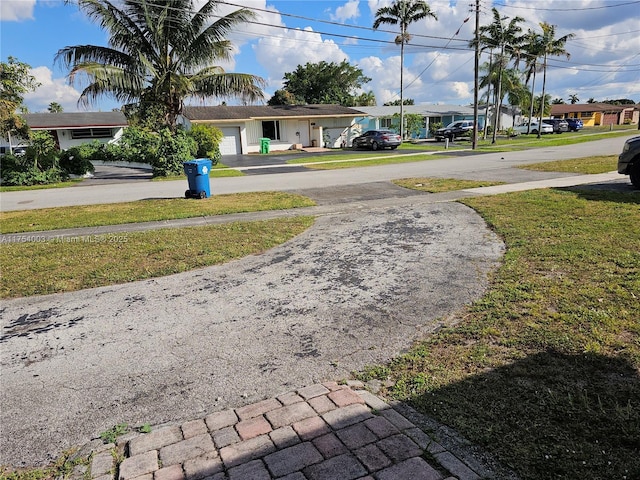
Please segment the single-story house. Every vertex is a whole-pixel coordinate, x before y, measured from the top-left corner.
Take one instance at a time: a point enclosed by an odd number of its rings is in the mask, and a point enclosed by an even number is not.
[[[96,140],[102,143],[110,143],[116,141],[122,134],[128,123],[124,113],[113,111],[111,112],[86,112],[54,113],[32,113],[24,114],[23,117],[31,130],[45,130],[50,132],[54,138],[58,147],[62,150]]]
[[[585,104],[552,104],[550,115],[554,118],[578,118],[582,120],[585,127],[586,126],[621,125],[625,124],[638,123],[640,115],[640,105],[613,105],[605,103],[589,103]]]
[[[286,150],[294,148],[317,147],[339,148],[348,145],[352,137],[356,136],[353,125],[356,118],[363,116],[363,112],[358,109],[329,104],[323,105],[247,106],[185,106],[181,121],[187,128],[192,124],[208,124],[220,129],[224,135],[220,148],[222,155],[257,153],[260,149],[262,138],[269,138],[271,151]]]
[[[403,108],[403,115],[412,114],[418,115],[422,117],[422,124],[417,135],[412,135],[417,138],[429,138],[429,125],[435,123],[441,124],[445,126],[457,120],[473,120],[474,113],[473,107],[449,105],[405,105]],[[387,128],[397,130],[399,121],[400,106],[374,106],[370,107],[356,107],[367,115],[356,120],[356,128],[362,132],[369,130],[383,129]],[[481,129],[484,124],[485,111],[483,110],[478,112],[478,121]]]

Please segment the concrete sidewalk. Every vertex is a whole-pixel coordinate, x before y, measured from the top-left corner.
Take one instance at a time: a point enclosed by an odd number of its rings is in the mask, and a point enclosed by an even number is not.
[[[424,204],[446,202],[477,196],[492,195],[536,189],[559,188],[582,185],[600,185],[607,184],[609,188],[632,190],[627,178],[615,172],[600,174],[567,176],[531,181],[431,194],[397,187],[389,182],[379,182],[341,187],[310,189],[302,189],[294,191],[318,201],[319,206],[282,210],[276,210],[159,221],[130,224],[124,224],[11,234],[0,234],[0,243],[38,242],[77,237],[87,237],[105,235],[110,233],[154,230],[164,228],[178,228],[244,221],[265,220],[288,216],[308,215],[319,216],[360,209],[394,205],[394,203],[405,204],[409,196],[413,204]]]
[[[85,446],[84,454],[91,454],[90,478],[98,480],[267,480],[276,479],[299,480],[441,480],[445,479],[476,480],[483,478],[516,478],[514,474],[489,463],[489,458],[474,451],[463,441],[454,436],[443,434],[447,429],[427,419],[432,428],[428,434],[407,417],[420,420],[421,416],[408,407],[398,404],[394,407],[363,388],[361,382],[351,382],[347,385],[327,382],[312,385],[249,405],[218,412],[180,424],[162,425],[148,433],[130,434],[118,439],[117,444],[101,445],[99,439]],[[85,471],[76,471],[77,476],[84,475]]]

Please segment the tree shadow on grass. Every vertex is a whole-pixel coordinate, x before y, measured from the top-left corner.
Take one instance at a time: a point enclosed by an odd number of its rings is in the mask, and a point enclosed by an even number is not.
[[[630,183],[622,183],[619,182],[615,183],[591,184],[562,188],[558,189],[576,193],[580,197],[586,200],[595,201],[607,201],[630,204],[640,204],[640,190],[634,189]]]
[[[506,466],[514,469],[522,479],[640,479],[640,374],[627,360],[594,354],[568,355],[550,351],[532,355],[514,363],[408,399],[408,403],[419,411],[450,425],[472,442],[487,448]]]

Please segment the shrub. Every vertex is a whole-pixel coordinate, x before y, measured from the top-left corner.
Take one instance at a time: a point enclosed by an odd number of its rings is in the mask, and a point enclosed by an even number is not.
[[[156,157],[158,147],[159,137],[151,131],[135,126],[125,128],[122,136],[117,144],[110,144],[104,149],[108,160],[114,161],[137,162],[152,164],[152,160]]]
[[[429,134],[430,132],[431,136],[435,136],[435,133],[438,129],[443,127],[444,126],[442,122],[431,122],[433,123],[429,123]]]
[[[8,186],[22,186],[41,185],[60,182],[68,179],[68,174],[57,167],[53,167],[43,170],[32,167],[25,170],[16,170],[3,172],[2,180],[2,184]]]
[[[157,134],[157,147],[155,150],[155,156],[151,159],[150,163],[153,169],[153,176],[165,176],[178,175],[183,172],[183,162],[193,159],[194,155],[197,151],[197,145],[194,139],[181,129],[173,133],[169,129],[165,129]]]
[[[78,175],[82,175],[95,170],[91,160],[104,160],[104,153],[101,147],[90,144],[84,144],[76,147],[72,147],[60,154],[59,164],[60,168],[70,174]]]
[[[197,150],[194,155],[199,158],[210,158],[215,165],[214,157],[220,156],[219,145],[223,138],[223,134],[220,129],[208,125],[196,124],[191,127],[188,133],[190,137],[194,139],[197,145]]]

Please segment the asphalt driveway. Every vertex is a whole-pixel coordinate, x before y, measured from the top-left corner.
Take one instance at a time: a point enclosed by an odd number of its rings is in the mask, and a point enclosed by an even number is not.
[[[33,465],[49,461],[67,447],[80,444],[120,422],[136,425],[192,419],[210,412],[246,404],[317,382],[345,378],[353,371],[393,357],[485,291],[488,273],[498,266],[504,246],[474,211],[458,203],[424,204],[409,197],[392,200],[386,207],[338,212],[320,216],[310,231],[275,249],[223,265],[152,280],[71,293],[5,301],[1,314],[0,362],[2,370],[0,464]]]

